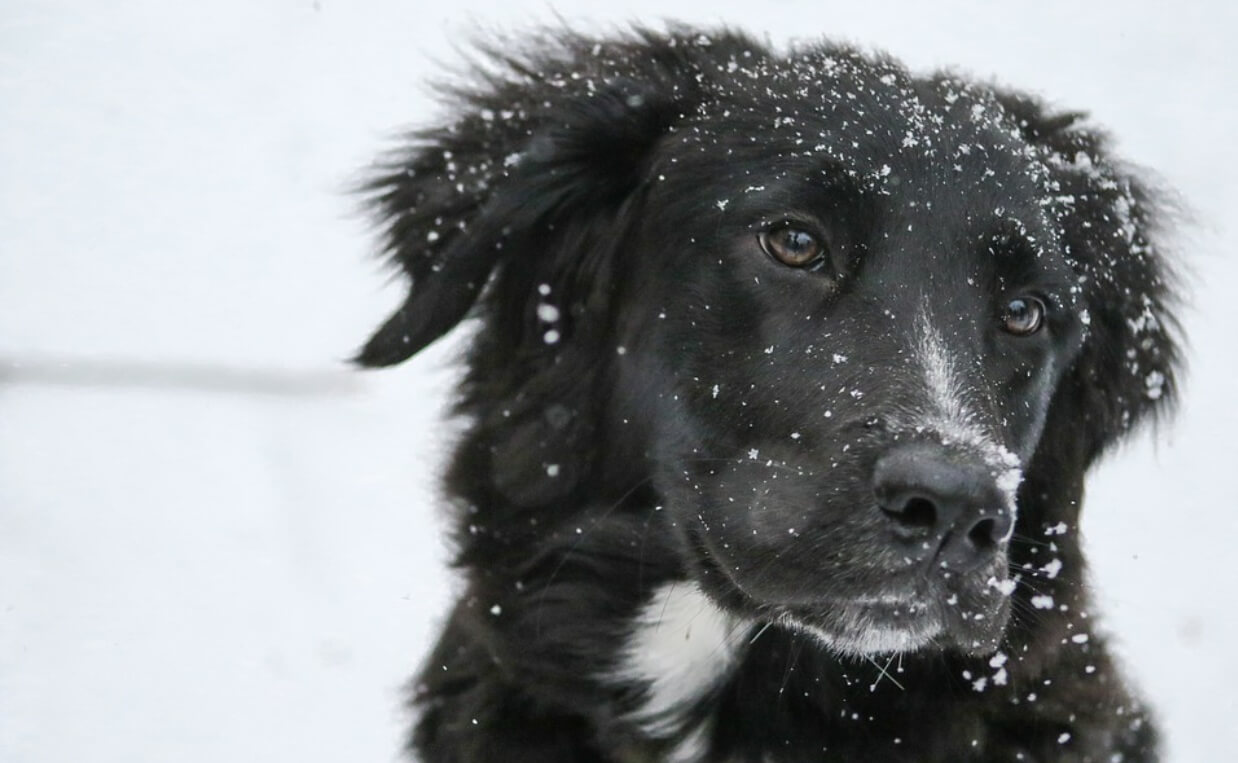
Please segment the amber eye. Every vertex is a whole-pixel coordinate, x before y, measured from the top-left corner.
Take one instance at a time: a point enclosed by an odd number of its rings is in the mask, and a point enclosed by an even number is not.
[[[1029,336],[1039,331],[1043,324],[1046,308],[1045,303],[1039,298],[1032,296],[1021,296],[1008,301],[1003,316],[1003,327],[1006,332],[1018,336]]]
[[[761,247],[768,255],[789,266],[798,268],[815,269],[825,263],[826,246],[817,236],[793,225],[785,224],[762,232],[758,236]]]

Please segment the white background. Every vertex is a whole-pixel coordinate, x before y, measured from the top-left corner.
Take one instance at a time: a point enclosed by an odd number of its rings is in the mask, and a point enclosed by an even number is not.
[[[370,254],[372,240],[342,189],[397,128],[429,122],[437,112],[425,80],[459,58],[452,47],[479,28],[518,29],[554,16],[545,2],[427,4],[389,0],[236,0],[120,2],[4,0],[0,5],[0,761],[96,761],[390,761],[396,756],[405,724],[399,689],[427,649],[450,595],[434,476],[452,432],[441,420],[452,348],[442,344],[397,370],[355,375],[340,363],[400,298]],[[1146,435],[1094,474],[1084,525],[1107,624],[1133,674],[1160,710],[1173,762],[1232,760],[1238,747],[1235,567],[1235,331],[1238,327],[1235,133],[1238,117],[1235,4],[1224,2],[732,2],[612,2],[603,10],[565,0],[554,8],[584,29],[672,17],[700,23],[724,22],[783,39],[827,35],[891,50],[918,70],[949,64],[1042,94],[1111,128],[1125,157],[1154,169],[1190,205],[1196,220],[1178,242],[1191,290],[1185,317],[1193,362],[1179,418],[1157,441]]]

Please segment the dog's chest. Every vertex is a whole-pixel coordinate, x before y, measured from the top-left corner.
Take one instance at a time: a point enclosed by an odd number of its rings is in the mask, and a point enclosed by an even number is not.
[[[652,739],[676,740],[667,761],[700,761],[709,735],[709,718],[702,720],[692,711],[727,679],[738,662],[748,637],[749,625],[722,611],[690,582],[676,582],[660,586],[633,619],[617,668],[608,678],[612,682],[634,685],[641,691],[641,702],[626,718]]]

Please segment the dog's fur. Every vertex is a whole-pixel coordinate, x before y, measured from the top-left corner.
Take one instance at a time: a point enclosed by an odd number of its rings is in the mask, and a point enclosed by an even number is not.
[[[1110,157],[1100,133],[1032,98],[946,74],[915,77],[893,60],[823,43],[780,54],[742,34],[678,29],[596,39],[565,32],[487,48],[471,86],[453,89],[449,123],[416,133],[371,176],[365,190],[385,224],[385,247],[411,280],[410,297],[359,353],[364,366],[401,363],[471,314],[478,318],[457,410],[467,424],[447,478],[466,589],[415,686],[413,750],[424,761],[1153,761],[1156,734],[1095,633],[1077,527],[1085,472],[1110,446],[1172,401],[1176,360],[1166,267],[1155,239],[1158,208],[1142,182]],[[889,469],[938,468],[963,472],[992,512],[969,524],[967,563],[947,564],[952,529],[934,527],[922,550],[891,535],[912,526],[880,496]],[[807,269],[772,258],[767,237],[789,225],[826,243],[828,256]],[[1048,305],[1042,329],[1024,336],[1002,329],[1013,300],[1030,295]]]

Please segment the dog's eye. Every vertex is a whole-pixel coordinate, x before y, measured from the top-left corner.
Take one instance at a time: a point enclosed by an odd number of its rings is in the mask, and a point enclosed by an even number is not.
[[[826,247],[818,237],[804,229],[785,224],[762,232],[758,236],[761,247],[768,255],[788,266],[815,270],[825,262]]]
[[[1046,310],[1045,303],[1039,298],[1032,296],[1021,296],[1008,301],[1003,316],[1003,327],[1006,332],[1018,336],[1029,336],[1039,331],[1042,326]]]

